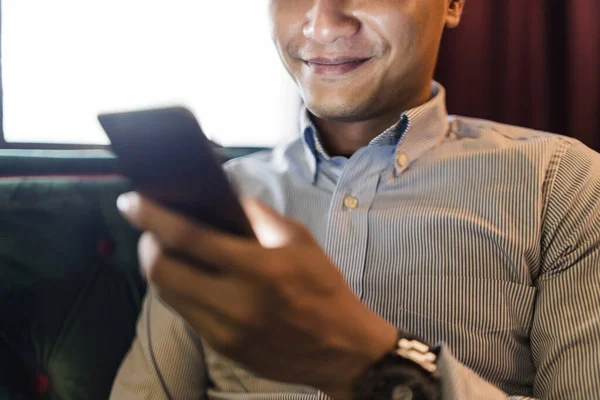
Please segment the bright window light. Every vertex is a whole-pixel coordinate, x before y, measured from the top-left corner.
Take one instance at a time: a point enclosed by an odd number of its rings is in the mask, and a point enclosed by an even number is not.
[[[196,114],[208,137],[225,146],[270,146],[295,132],[298,97],[292,82],[281,65],[276,51],[270,39],[266,0],[208,1],[203,0],[2,0],[2,71],[4,99],[4,134],[7,142],[109,144],[97,120],[97,113],[173,105],[185,105]]]

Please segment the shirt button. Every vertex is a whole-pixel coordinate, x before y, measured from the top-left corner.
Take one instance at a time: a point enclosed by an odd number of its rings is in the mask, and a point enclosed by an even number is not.
[[[349,195],[344,198],[344,206],[349,209],[355,209],[357,208],[359,203],[357,198],[353,196]]]
[[[402,169],[406,168],[409,163],[409,159],[407,155],[405,154],[401,154],[396,157],[396,164],[398,168]]]

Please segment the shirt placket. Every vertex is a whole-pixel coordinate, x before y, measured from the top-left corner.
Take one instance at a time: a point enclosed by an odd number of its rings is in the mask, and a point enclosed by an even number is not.
[[[350,287],[358,298],[363,298],[363,281],[369,234],[369,213],[377,192],[382,170],[391,156],[391,151],[383,147],[375,148],[366,147],[360,150],[349,160],[337,184],[333,194],[329,210],[326,243],[326,249],[330,257],[344,275]]]

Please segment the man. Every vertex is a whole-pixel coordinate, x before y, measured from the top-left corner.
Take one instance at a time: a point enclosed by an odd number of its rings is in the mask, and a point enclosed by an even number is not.
[[[119,207],[128,220],[145,232],[140,242],[140,260],[151,287],[138,323],[137,337],[122,365],[113,388],[111,399],[407,399],[411,398],[496,399],[534,397],[548,399],[591,399],[600,395],[600,156],[573,139],[484,121],[446,115],[444,88],[431,80],[443,29],[458,26],[465,0],[270,0],[273,38],[285,66],[298,85],[305,103],[299,139],[277,149],[228,163],[227,171],[245,199],[245,208],[261,244],[197,225],[133,193],[119,198]]]

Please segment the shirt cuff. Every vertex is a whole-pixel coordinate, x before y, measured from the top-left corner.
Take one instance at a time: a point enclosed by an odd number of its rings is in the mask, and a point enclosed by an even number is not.
[[[442,386],[442,399],[447,400],[505,400],[509,397],[500,390],[482,378],[473,371],[455,359],[451,352],[446,346],[442,346],[438,358],[437,364]]]

